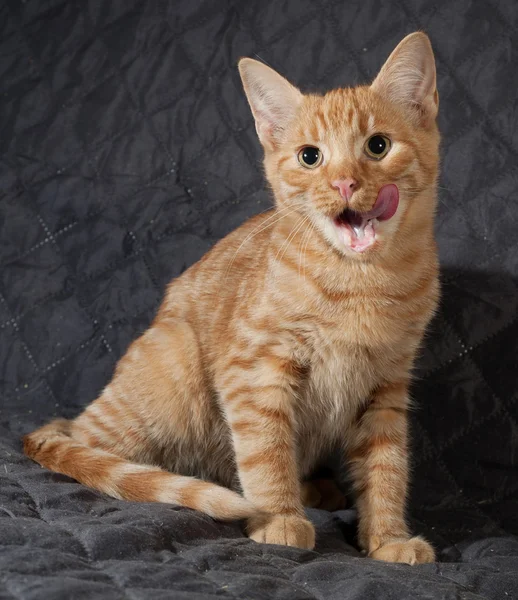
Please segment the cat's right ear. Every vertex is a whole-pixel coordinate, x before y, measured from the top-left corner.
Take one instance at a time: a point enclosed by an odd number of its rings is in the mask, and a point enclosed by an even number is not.
[[[253,114],[259,139],[265,148],[272,150],[278,145],[289,122],[293,120],[302,101],[303,96],[301,92],[275,71],[261,62],[248,58],[244,58],[239,61],[238,66],[245,92]]]

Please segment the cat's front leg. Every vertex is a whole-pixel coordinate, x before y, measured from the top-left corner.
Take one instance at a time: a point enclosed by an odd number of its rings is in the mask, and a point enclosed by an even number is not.
[[[244,369],[236,373],[236,361],[230,383],[222,394],[223,404],[231,430],[238,472],[245,497],[265,513],[248,522],[248,535],[256,541],[312,549],[315,542],[314,526],[306,519],[301,499],[301,487],[295,446],[292,380],[293,369],[273,356],[253,362],[249,369]]]
[[[357,425],[349,444],[348,455],[355,490],[359,521],[359,542],[372,558],[393,562],[402,562],[411,564],[433,562],[435,553],[429,543],[419,537],[411,537],[405,519],[408,477],[407,418],[408,399],[406,382],[391,382],[379,387],[375,393],[369,406]]]

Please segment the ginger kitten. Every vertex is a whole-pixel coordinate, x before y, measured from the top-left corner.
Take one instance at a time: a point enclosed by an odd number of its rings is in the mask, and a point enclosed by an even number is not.
[[[412,537],[405,522],[408,470],[407,427],[408,391],[414,357],[437,304],[439,290],[436,248],[433,235],[439,139],[436,123],[438,104],[434,59],[430,42],[424,33],[413,33],[397,46],[371,85],[331,91],[324,95],[305,95],[264,64],[247,58],[240,60],[239,69],[264,151],[266,175],[275,196],[275,209],[251,219],[221,241],[196,264],[171,283],[152,326],[130,346],[103,393],[73,421],[57,420],[24,437],[25,453],[44,466],[120,499],[173,503],[200,510],[218,519],[248,518],[248,533],[254,541],[314,548],[314,526],[306,519],[302,500],[312,494],[304,482],[321,457],[338,447],[348,462],[357,500],[360,544],[372,558],[413,564],[435,560],[431,546],[422,538]]]

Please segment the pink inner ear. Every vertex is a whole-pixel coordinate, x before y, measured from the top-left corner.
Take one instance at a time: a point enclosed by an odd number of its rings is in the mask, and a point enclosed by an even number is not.
[[[273,143],[274,127],[272,122],[271,117],[266,111],[262,110],[256,110],[255,113],[256,126],[256,130],[260,139],[263,144],[266,142]]]
[[[256,129],[259,137],[261,141],[271,140],[273,132],[273,127],[266,121],[261,120],[257,122]]]

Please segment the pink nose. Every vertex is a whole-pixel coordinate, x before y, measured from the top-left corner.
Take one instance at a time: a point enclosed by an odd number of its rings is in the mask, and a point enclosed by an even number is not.
[[[349,201],[358,186],[358,182],[353,178],[348,178],[341,180],[336,180],[332,182],[332,186],[338,189],[340,194],[343,199]]]

